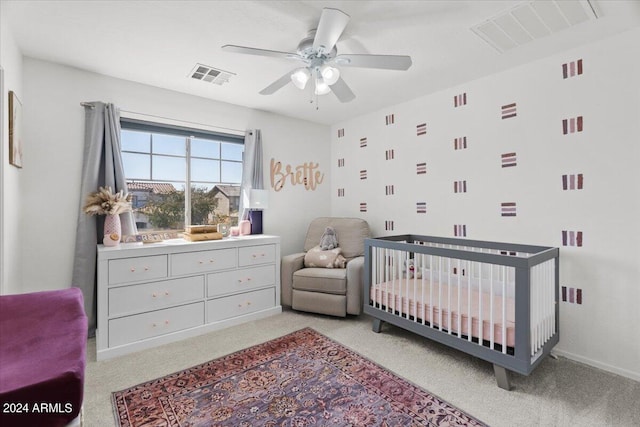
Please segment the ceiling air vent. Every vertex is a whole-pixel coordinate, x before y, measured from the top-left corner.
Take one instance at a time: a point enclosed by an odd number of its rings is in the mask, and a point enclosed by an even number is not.
[[[191,78],[219,85],[221,85],[229,81],[230,77],[236,75],[230,72],[218,69],[205,65],[198,63],[192,70],[189,74]]]
[[[597,19],[598,15],[594,7],[593,0],[568,1],[564,0],[546,0],[542,1],[530,1],[520,4],[513,8],[487,20],[482,23],[471,28],[473,32],[501,53],[520,45],[555,33],[589,20]]]

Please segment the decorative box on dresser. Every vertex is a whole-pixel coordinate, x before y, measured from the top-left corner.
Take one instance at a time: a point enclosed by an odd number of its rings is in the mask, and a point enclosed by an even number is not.
[[[101,360],[175,341],[230,326],[280,313],[280,237],[264,235],[251,235],[204,242],[187,242],[180,239],[150,244],[132,243],[111,247],[98,246],[97,282],[98,292],[97,333],[97,359]]]

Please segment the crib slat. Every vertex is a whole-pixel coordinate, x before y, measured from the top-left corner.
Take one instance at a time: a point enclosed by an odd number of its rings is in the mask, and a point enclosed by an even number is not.
[[[479,344],[483,345],[484,322],[483,315],[483,297],[482,299],[483,291],[483,263],[479,263],[479,296],[478,300],[479,322],[479,333],[478,331],[479,339]],[[493,350],[493,313],[491,310],[490,315],[490,327],[491,347]],[[490,307],[492,307],[493,299],[493,293],[492,282],[490,282],[491,286],[490,299]]]
[[[447,291],[448,297],[447,304],[447,318],[448,316],[447,323],[448,321],[447,328],[448,334],[452,334],[452,325],[451,296],[451,258],[447,258]]]
[[[438,296],[439,300],[438,303],[439,325],[438,323],[439,330],[442,330],[442,294],[442,257],[438,257]]]
[[[434,321],[434,315],[433,292],[433,277],[435,265],[433,261],[433,256],[429,254],[429,259],[430,267],[429,272],[430,276],[429,283],[429,308],[430,314],[429,319],[431,328],[435,328]]]
[[[468,300],[467,315],[468,321],[467,319],[468,327],[468,341],[471,342],[473,336],[472,323],[473,313],[471,308],[472,298],[471,290],[472,284],[471,285],[472,269],[472,262],[467,260],[467,270]]]
[[[502,287],[502,353],[505,354],[507,353],[507,346],[506,325],[506,297],[507,299],[506,290],[506,274],[503,274]],[[503,266],[502,265],[503,273],[507,267]]]
[[[384,252],[385,274],[385,290],[386,300],[385,309],[388,313],[390,310],[390,302],[389,281],[391,278],[390,273],[392,266],[388,248],[385,248]]]
[[[460,259],[457,259],[457,270],[458,274],[457,281],[457,294],[458,298],[457,311],[457,317],[458,323],[457,328],[458,336],[460,337],[462,336],[461,315],[461,278],[462,272],[461,267],[461,263]]]
[[[496,297],[495,290],[493,287],[493,279],[489,284],[489,321],[491,328],[489,332],[489,345],[491,346],[491,350],[495,348],[494,343],[495,345],[496,333],[495,331],[496,327],[496,320],[493,314],[493,302]],[[503,344],[504,342],[504,336],[503,338]]]
[[[425,292],[425,275],[423,269],[425,259],[425,255],[421,253],[421,265],[420,269],[421,273],[421,310],[422,324],[425,325],[426,319]]]

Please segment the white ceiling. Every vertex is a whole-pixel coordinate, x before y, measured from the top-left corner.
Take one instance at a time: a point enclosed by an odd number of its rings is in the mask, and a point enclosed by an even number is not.
[[[627,30],[640,24],[640,0],[593,0],[601,17],[500,54],[472,32],[471,27],[523,1],[491,1],[219,1],[45,1],[1,0],[17,44],[25,56],[51,61],[106,75],[325,124],[331,124],[484,76]],[[300,64],[283,59],[229,53],[221,50],[221,45],[234,44],[273,50],[294,52],[299,41],[316,26],[323,7],[338,8],[352,17],[337,46],[339,53],[360,53],[410,55],[414,63],[407,72],[342,67],[342,76],[357,96],[353,102],[341,104],[332,93],[319,98],[319,109],[311,102],[311,91],[300,91],[291,84],[270,96],[259,95],[259,91]],[[220,86],[193,79],[187,76],[197,62],[235,73],[230,82]]]

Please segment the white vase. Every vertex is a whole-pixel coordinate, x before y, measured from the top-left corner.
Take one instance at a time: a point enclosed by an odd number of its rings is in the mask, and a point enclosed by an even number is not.
[[[118,246],[122,237],[121,228],[121,221],[119,215],[106,215],[104,223],[104,231],[103,244],[106,246]]]

